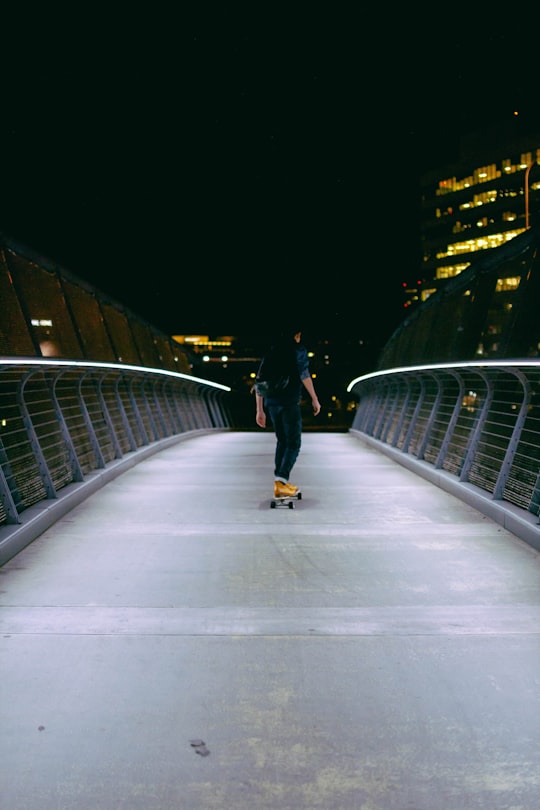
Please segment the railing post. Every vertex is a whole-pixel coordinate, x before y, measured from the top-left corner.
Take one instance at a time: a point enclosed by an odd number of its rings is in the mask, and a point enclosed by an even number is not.
[[[493,493],[493,499],[503,499],[504,491],[515,453],[527,414],[531,399],[532,394],[530,384],[523,374],[517,369],[508,368],[507,371],[518,378],[523,388],[523,396],[521,406],[506,451],[503,461],[501,465]]]
[[[453,435],[462,406],[464,394],[464,382],[461,374],[451,370],[449,373],[454,377],[458,384],[458,392],[450,419],[436,459],[434,463],[435,468],[441,469],[447,454],[451,436]]]
[[[25,387],[28,381],[36,372],[33,370],[26,373],[22,378],[19,384],[17,392],[17,398],[20,410],[32,452],[37,464],[40,477],[46,494],[48,499],[56,499],[57,495],[53,480],[40,445],[29,411],[24,398],[24,393]]]
[[[87,371],[80,375],[78,382],[78,394],[79,406],[87,429],[91,444],[96,460],[97,468],[102,469],[105,467],[105,460],[98,441],[92,421],[89,415],[88,410],[82,391],[82,386],[85,378],[89,372]]]
[[[429,441],[433,427],[435,416],[441,403],[442,391],[441,378],[433,373],[428,373],[435,382],[437,386],[437,393],[431,409],[422,440],[419,445],[417,453],[417,458],[423,461],[426,447]]]
[[[417,401],[403,444],[402,452],[407,453],[416,425],[417,420],[422,407],[425,394],[425,384],[423,375],[413,374],[414,378],[420,380],[420,394]]]
[[[2,443],[0,439],[0,498],[6,517],[6,524],[16,524],[20,522],[19,516],[11,490],[16,487],[15,481],[10,471],[8,472],[9,478],[5,475],[4,468],[10,470],[9,460]]]
[[[486,388],[486,396],[478,417],[477,423],[469,440],[459,477],[459,481],[463,482],[468,480],[470,470],[472,466],[479,442],[482,430],[494,396],[494,387],[491,380],[485,372],[479,370],[479,374],[485,382]]]

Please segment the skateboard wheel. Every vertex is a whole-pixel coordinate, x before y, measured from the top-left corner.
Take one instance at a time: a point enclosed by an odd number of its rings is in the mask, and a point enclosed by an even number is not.
[[[302,498],[302,493],[299,491],[296,496],[298,500],[301,500]]]
[[[275,501],[271,501],[270,506],[271,508],[275,509],[276,507],[276,503]]]
[[[294,507],[294,505],[292,501],[288,503],[288,507],[289,509],[293,509]]]

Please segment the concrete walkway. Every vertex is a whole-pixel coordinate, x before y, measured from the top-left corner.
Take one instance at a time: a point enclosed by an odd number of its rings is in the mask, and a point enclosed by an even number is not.
[[[294,478],[302,484],[303,498],[294,509],[269,509],[274,441],[270,432],[221,433],[186,440],[140,463],[87,499],[1,569],[0,806],[4,810],[524,810],[540,808],[540,554],[486,517],[366,445],[352,434],[306,433]]]

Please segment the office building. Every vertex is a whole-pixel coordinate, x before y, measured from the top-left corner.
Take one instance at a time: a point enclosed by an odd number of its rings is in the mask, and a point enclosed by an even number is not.
[[[518,236],[539,220],[540,202],[540,131],[527,134],[518,133],[517,121],[508,125],[473,133],[461,138],[459,159],[454,163],[431,170],[420,179],[421,198],[420,231],[422,262],[417,281],[405,289],[405,307],[424,301],[448,279],[455,277],[468,268],[480,252],[499,247]]]

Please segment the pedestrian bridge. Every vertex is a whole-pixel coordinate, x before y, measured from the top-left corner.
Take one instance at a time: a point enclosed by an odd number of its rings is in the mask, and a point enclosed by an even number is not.
[[[540,805],[539,605],[540,495],[540,375],[538,319],[538,229],[531,228],[498,250],[489,250],[406,319],[385,347],[376,371],[350,382],[358,406],[351,429],[344,433],[307,432],[295,472],[304,496],[294,509],[271,509],[273,438],[269,431],[236,430],[227,389],[190,375],[194,366],[176,341],[66,271],[0,234],[0,290],[3,307],[0,368],[0,527],[1,603],[0,796],[8,810],[318,810],[537,810]]]
[[[1,779],[2,806],[19,810],[122,808],[129,810],[316,810],[536,810],[540,804],[540,557],[535,548],[479,508],[398,461],[396,450],[357,430],[341,433],[306,432],[294,474],[304,494],[294,509],[270,509],[274,440],[270,431],[241,432],[210,424],[147,444],[66,486],[71,494],[29,508],[33,519],[3,526],[7,536],[24,538],[2,566],[2,622]],[[51,435],[34,389],[30,410],[42,436]],[[40,532],[27,543],[31,524]]]

